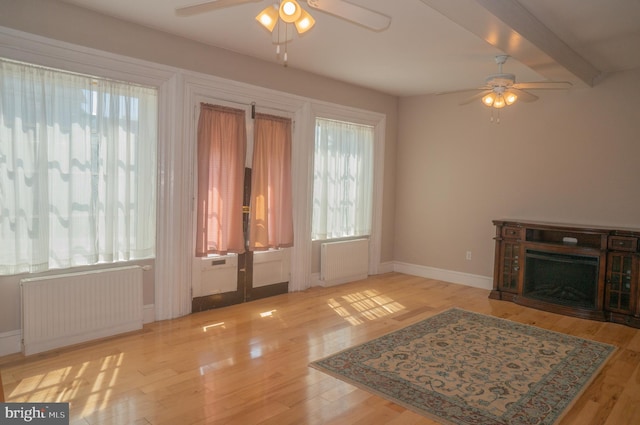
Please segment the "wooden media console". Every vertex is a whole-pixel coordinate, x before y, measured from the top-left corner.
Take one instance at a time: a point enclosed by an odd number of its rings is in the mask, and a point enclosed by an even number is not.
[[[620,323],[640,328],[640,230],[505,220],[493,220],[496,227],[495,247],[494,282],[490,298],[511,301],[522,305],[567,315],[590,319]]]

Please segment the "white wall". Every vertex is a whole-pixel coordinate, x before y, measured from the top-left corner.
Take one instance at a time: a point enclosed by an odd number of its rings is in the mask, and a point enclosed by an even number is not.
[[[532,103],[518,103],[502,110],[500,124],[490,123],[490,110],[479,102],[463,106],[457,105],[466,95],[426,96],[400,99],[396,186],[396,214],[394,258],[405,271],[410,264],[416,270],[424,269],[426,276],[433,269],[459,272],[489,279],[493,275],[494,235],[493,219],[516,218],[568,223],[640,228],[640,69],[609,76],[596,87],[565,92],[551,91],[538,92],[540,99]],[[465,260],[466,251],[472,251],[472,261]]]

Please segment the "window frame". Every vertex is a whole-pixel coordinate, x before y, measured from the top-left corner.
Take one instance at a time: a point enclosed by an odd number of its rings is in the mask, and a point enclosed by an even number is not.
[[[367,125],[374,127],[373,183],[371,229],[369,237],[369,274],[377,274],[380,267],[382,228],[382,213],[384,190],[384,162],[385,150],[386,118],[385,114],[334,104],[318,102],[314,102],[309,115],[309,124],[312,143],[310,150],[310,164],[313,169],[313,158],[315,142],[315,124],[317,118],[321,118]],[[309,214],[312,214],[312,193],[309,193]],[[311,217],[309,217],[308,237],[311,242]],[[351,238],[329,239],[331,241],[354,239],[360,238],[355,236]],[[314,246],[327,240],[313,240]],[[313,191],[313,178],[311,174],[310,179],[311,186],[309,190]],[[316,246],[313,250],[320,249]]]

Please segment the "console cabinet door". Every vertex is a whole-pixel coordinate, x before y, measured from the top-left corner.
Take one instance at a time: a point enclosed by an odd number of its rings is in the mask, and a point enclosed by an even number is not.
[[[502,291],[517,293],[518,292],[520,271],[520,243],[503,241],[501,245],[501,257],[499,288]]]
[[[609,252],[607,262],[607,272],[605,292],[605,309],[614,312],[629,314],[633,314],[636,307],[636,302],[635,298],[636,286],[634,279],[637,279],[637,256],[629,253],[615,252]]]

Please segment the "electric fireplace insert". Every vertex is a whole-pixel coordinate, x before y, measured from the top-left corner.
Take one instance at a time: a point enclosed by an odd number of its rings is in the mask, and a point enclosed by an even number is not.
[[[599,266],[599,257],[595,256],[568,254],[527,249],[525,256],[525,271],[523,291],[522,295],[528,298],[555,304],[583,309],[596,309],[597,305]]]

